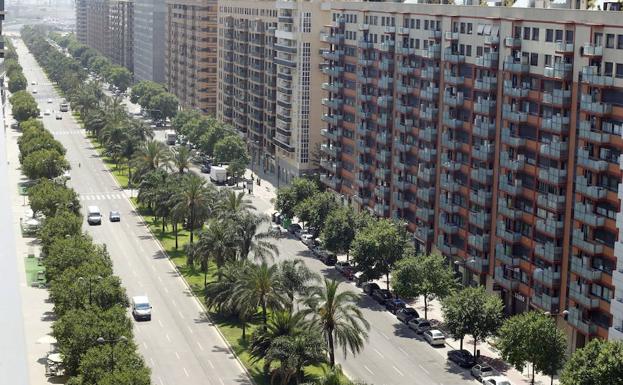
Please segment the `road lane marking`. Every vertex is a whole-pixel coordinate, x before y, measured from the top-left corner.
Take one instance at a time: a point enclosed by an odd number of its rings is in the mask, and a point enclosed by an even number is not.
[[[221,385],[225,385],[225,384],[222,378],[219,377],[219,382],[220,380]]]
[[[181,359],[178,353],[176,352],[175,351],[175,355],[178,360],[180,360]]]
[[[164,382],[162,378],[160,377],[158,377],[159,381],[161,385],[164,385]]]
[[[169,335],[167,332],[166,337],[166,338],[170,343],[171,341],[171,340]]]
[[[184,366],[183,370],[186,376],[189,377],[189,374],[185,367]]]
[[[407,356],[409,355],[403,348],[399,347],[398,349],[404,354]]]
[[[372,349],[382,358],[384,358],[384,356],[380,351],[375,348]]]
[[[215,368],[211,360],[208,360],[208,362],[212,369],[216,369]]]
[[[143,341],[143,345],[146,351],[147,349],[148,351],[148,347],[146,343],[146,342]]]
[[[198,346],[200,349],[200,350],[204,351],[204,349],[201,344],[197,341],[198,342],[196,342]]]
[[[171,299],[171,303],[176,307],[177,307],[176,301],[173,299]]]
[[[392,366],[395,371],[401,376],[404,377],[404,374],[397,368],[395,367],[397,366]]]
[[[155,368],[155,362],[153,358],[150,358],[150,362],[153,368],[154,366]]]
[[[178,311],[179,316],[183,319],[185,319],[185,318],[181,311]]]
[[[157,277],[160,283],[161,282],[162,284],[162,278],[159,276],[157,276]]]
[[[159,318],[158,322],[160,327],[164,327],[162,322]]]
[[[374,372],[371,370],[365,365],[362,366],[371,374],[374,375]]]
[[[428,375],[430,374],[428,370],[424,368],[421,364],[417,365]]]
[[[379,331],[380,334],[387,340],[389,340],[389,337],[385,334],[383,332]]]
[[[191,327],[189,326],[187,327],[190,333],[193,334],[194,334],[194,333]]]
[[[156,270],[155,266],[152,264],[150,264],[152,270],[155,272]]]
[[[165,287],[163,287],[164,291],[167,293],[169,293],[168,289]]]

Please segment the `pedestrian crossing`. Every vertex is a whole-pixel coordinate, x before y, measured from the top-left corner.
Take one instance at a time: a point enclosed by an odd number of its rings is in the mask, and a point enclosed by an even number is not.
[[[79,196],[79,200],[84,201],[100,201],[114,200],[125,199],[125,197],[123,193],[95,193],[91,194],[82,194]]]
[[[82,135],[84,131],[80,130],[63,130],[61,131],[53,131],[53,134],[56,135]]]

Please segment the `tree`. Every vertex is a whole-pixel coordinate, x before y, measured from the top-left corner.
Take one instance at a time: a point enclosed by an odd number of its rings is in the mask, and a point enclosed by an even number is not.
[[[245,276],[239,281],[234,290],[234,298],[237,298],[238,303],[246,307],[261,307],[263,324],[266,325],[268,320],[268,309],[277,310],[282,309],[286,301],[283,296],[281,283],[278,279],[278,265],[269,266],[264,262],[249,269]]]
[[[11,93],[15,93],[26,89],[28,83],[26,78],[21,71],[19,72],[15,71],[10,74],[9,78],[8,88]]]
[[[505,321],[499,330],[496,344],[503,359],[520,371],[530,362],[532,366],[531,384],[534,384],[534,378],[536,370],[552,376],[562,367],[565,358],[566,342],[565,336],[556,326],[554,319],[543,313],[535,311],[530,311],[512,317]]]
[[[407,248],[407,238],[395,222],[385,219],[380,219],[373,222],[368,226],[358,232],[353,241],[351,246],[353,258],[359,272],[360,270],[364,277],[369,280],[374,280],[385,276],[388,290],[389,288],[389,275],[397,261],[402,258]]]
[[[324,279],[324,287],[312,287],[310,295],[303,301],[307,308],[302,312],[311,317],[311,325],[320,330],[323,335],[328,348],[330,364],[333,368],[335,364],[335,346],[341,346],[345,357],[349,349],[353,355],[360,352],[368,336],[369,324],[356,304],[357,296],[354,292],[347,290],[338,293],[339,281]]]
[[[206,183],[204,179],[194,174],[190,174],[185,177],[182,186],[176,197],[176,208],[186,214],[187,224],[190,234],[190,243],[193,243],[195,230],[201,227],[203,220],[207,215],[211,207],[212,195],[206,186]]]
[[[51,281],[56,277],[60,276],[66,269],[73,267],[78,267],[83,264],[93,262],[111,265],[110,259],[103,247],[94,245],[89,237],[85,235],[81,234],[67,237],[56,238],[49,247],[49,251],[44,260],[45,272],[47,280]]]
[[[235,135],[233,130],[222,123],[211,117],[203,118],[203,121],[200,127],[203,129],[205,124],[205,130],[196,130],[196,134],[200,134],[198,141],[200,149],[209,156],[213,156],[216,143],[226,136]],[[189,131],[189,137],[193,137]]]
[[[435,298],[443,299],[453,292],[457,284],[452,270],[446,263],[442,255],[436,254],[428,254],[430,255],[410,256],[405,258],[397,263],[396,267],[392,272],[392,285],[395,293],[399,296],[406,298],[416,298],[423,295],[426,320],[429,301]]]
[[[163,143],[155,140],[149,140],[140,147],[135,154],[134,159],[134,163],[136,167],[135,178],[141,180],[144,175],[151,171],[158,169],[166,160],[166,148]]]
[[[234,219],[236,238],[236,245],[240,259],[248,259],[251,254],[256,261],[265,261],[279,255],[279,250],[273,242],[274,237],[269,231],[260,231],[269,221],[268,217],[261,215],[257,215],[250,212],[243,212]]]
[[[228,260],[233,260],[233,254],[235,251],[233,232],[232,226],[222,220],[212,218],[207,223],[199,238],[198,250],[198,254],[201,259],[201,267],[204,274],[204,286],[207,286],[207,272],[209,258],[216,262],[218,279],[220,281],[222,277],[222,268]]]
[[[318,193],[319,191],[318,185],[313,181],[305,178],[295,178],[288,187],[282,187],[277,191],[277,195],[275,203],[275,209],[285,216],[291,218],[295,216],[294,212],[295,208],[299,203],[312,196]]]
[[[172,119],[171,123],[174,130],[179,134],[183,134],[188,136],[188,133],[183,131],[186,124],[191,121],[203,119],[203,118],[200,112],[194,109],[187,109],[178,111],[174,118]]]
[[[28,189],[28,194],[30,205],[34,213],[42,213],[48,218],[55,216],[58,211],[63,210],[70,211],[75,215],[79,215],[80,209],[80,205],[77,194],[73,190],[46,179],[42,179]]]
[[[244,163],[244,159],[242,160],[237,160],[230,163],[227,168],[227,172],[233,177],[237,185],[239,181],[244,175],[246,171],[247,163]]]
[[[130,97],[130,101],[133,103],[138,103],[143,109],[150,108],[151,99],[155,96],[161,93],[165,92],[164,86],[158,83],[151,81],[140,81],[132,87]]]
[[[324,227],[327,216],[333,211],[337,209],[339,205],[332,193],[325,192],[316,194],[300,202],[295,208],[295,213],[301,221],[306,222],[308,226],[314,229],[314,236],[317,236],[321,232]]]
[[[323,228],[321,237],[323,240],[323,244],[326,249],[337,254],[341,254],[346,253],[348,261],[350,248],[355,236],[355,222],[353,210],[349,207],[341,207],[331,211],[326,217]]]
[[[45,218],[43,225],[39,231],[38,236],[42,244],[42,254],[46,255],[50,246],[58,239],[77,235],[81,233],[82,217],[71,212],[67,211],[58,211],[54,216]]]
[[[162,119],[171,118],[175,116],[177,112],[179,102],[176,96],[170,93],[166,92],[163,92],[156,94],[152,97],[149,100],[148,108],[150,109],[150,113],[153,119]]]
[[[503,303],[499,297],[487,293],[482,286],[477,287],[467,287],[447,297],[442,300],[442,309],[445,327],[448,329],[453,337],[460,340],[460,349],[463,349],[463,340],[465,335],[471,334],[474,339],[474,355],[476,355],[476,348],[478,341],[482,341],[494,334],[499,327],[502,321]]]
[[[130,85],[132,81],[132,75],[129,70],[124,67],[120,66],[113,66],[108,72],[108,80],[121,92],[125,92]]]
[[[33,118],[37,118],[39,115],[39,109],[36,102],[32,96],[27,91],[23,90],[15,93],[11,96],[10,100],[12,107],[12,113],[14,117],[18,122],[22,122],[29,119]]]
[[[43,178],[53,179],[61,175],[70,168],[69,164],[63,155],[55,150],[42,149],[31,153],[24,160],[22,166],[22,170],[27,177],[32,180]]]
[[[81,358],[80,366],[78,371],[80,375],[81,385],[88,385],[92,384],[105,385],[151,385],[150,370],[136,351],[136,345],[130,341],[118,343],[113,346],[109,344],[97,345],[89,349]],[[114,372],[112,369],[112,364],[111,360],[114,355]]]
[[[311,284],[320,281],[320,277],[309,269],[301,259],[294,259],[292,260],[284,260],[279,263],[279,278],[287,297],[290,311],[293,311],[295,300],[295,296],[305,297],[309,294],[312,287]]]
[[[233,190],[227,189],[225,193],[220,200],[218,207],[219,215],[225,217],[229,217],[233,215],[237,215],[243,212],[256,209],[243,191],[237,193]]]
[[[560,383],[563,385],[603,385],[620,384],[623,377],[623,342],[619,341],[605,341],[597,338],[592,340],[582,348],[575,351],[565,365],[560,377]]]
[[[292,336],[281,336],[274,339],[271,343],[266,355],[266,359],[272,362],[279,362],[279,366],[273,371],[273,381],[276,377],[281,379],[281,385],[288,385],[294,377],[295,384],[300,384],[303,379],[303,367],[311,365],[317,365],[323,362],[325,358],[326,350],[322,335],[316,330],[305,330]]]
[[[24,158],[33,152],[40,150],[53,150],[63,155],[65,154],[65,149],[62,144],[53,138],[49,132],[41,129],[23,129],[23,133],[18,142],[20,150],[19,158],[21,163],[23,162]],[[24,126],[25,123],[31,120],[24,122],[19,126]]]
[[[189,168],[194,158],[194,153],[185,146],[181,146],[177,148],[172,148],[168,157],[169,162],[171,162],[173,167],[179,174],[183,174],[185,170]]]
[[[239,162],[244,164],[248,164],[250,160],[244,141],[238,135],[229,135],[216,142],[214,149],[214,157],[216,163],[228,163]]]

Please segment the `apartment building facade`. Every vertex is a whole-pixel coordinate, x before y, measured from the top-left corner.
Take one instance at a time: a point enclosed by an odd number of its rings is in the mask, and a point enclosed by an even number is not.
[[[87,8],[88,0],[76,0],[75,4],[76,18],[76,36],[77,40],[81,43],[86,44],[87,40]]]
[[[166,34],[165,36],[166,7],[165,0],[134,0],[133,43],[134,76],[136,81],[145,80],[153,81],[161,83],[165,83],[165,71],[164,67],[165,57],[165,48]]]
[[[320,102],[321,84],[312,80],[321,78],[320,65],[323,60],[317,53],[322,43],[318,38],[330,15],[322,2],[316,0],[303,2],[289,1],[235,1],[219,2],[219,53],[218,66],[219,86],[217,92],[217,118],[233,126],[247,139],[254,166],[276,174],[278,183],[287,183],[293,178],[318,169],[316,148],[320,146],[321,106]]]
[[[108,0],[89,0],[86,5],[86,45],[98,51],[104,55],[110,58],[110,51],[112,46],[110,25],[110,8]]]
[[[134,4],[132,0],[110,0],[109,5],[109,22],[111,42],[109,55],[112,62],[125,67],[129,70],[133,72],[133,8]]]
[[[213,0],[167,1],[165,61],[165,79],[168,90],[179,98],[180,104],[185,107],[198,109],[206,113],[214,114],[216,110],[217,64],[217,1]]]
[[[322,56],[325,60],[323,112],[322,181],[358,207],[386,217],[405,219],[421,251],[439,251],[448,258],[466,284],[481,284],[500,295],[509,314],[536,308],[554,315],[568,332],[572,348],[580,347],[593,337],[620,339],[623,335],[623,248],[619,240],[622,221],[620,197],[623,108],[623,29],[616,13],[584,11],[345,2],[333,4]]]

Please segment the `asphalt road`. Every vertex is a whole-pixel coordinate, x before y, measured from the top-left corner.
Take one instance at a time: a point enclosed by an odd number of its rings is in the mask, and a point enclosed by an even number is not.
[[[68,149],[68,159],[72,165],[72,185],[81,196],[83,208],[94,203],[106,214],[111,209],[121,210],[122,223],[112,224],[105,220],[101,227],[86,227],[96,240],[107,244],[115,265],[115,271],[121,277],[129,295],[148,294],[154,306],[154,317],[152,322],[136,324],[137,340],[148,363],[152,369],[155,384],[199,383],[204,384],[234,384],[245,381],[243,371],[232,358],[215,330],[202,317],[197,304],[190,296],[185,286],[164,257],[148,231],[132,213],[132,208],[75,123],[65,113],[63,121],[55,121],[53,116],[43,118],[47,126]],[[361,354],[344,356],[337,351],[336,358],[350,378],[359,379],[375,385],[451,385],[476,384],[469,373],[446,360],[447,348],[434,348],[429,345],[368,296],[362,294],[358,302],[371,326],[369,340]],[[305,245],[293,238],[283,238],[276,241],[281,252],[277,260],[292,258],[303,258],[310,269],[325,276],[340,279],[333,269],[312,258]],[[39,91],[37,98],[43,110],[57,107],[58,98],[49,85],[43,85],[44,77],[31,56],[23,53],[23,45],[19,44],[18,50],[28,81],[35,80],[40,84],[34,87]],[[259,212],[270,212],[272,205],[267,197],[254,197],[253,202]],[[48,97],[56,98],[50,108],[45,104]],[[359,292],[352,282],[343,287]],[[156,138],[163,138],[163,133],[159,130]]]
[[[83,212],[90,205],[98,205],[104,217],[101,226],[88,226],[85,219],[84,227],[96,242],[106,244],[113,261],[115,273],[120,276],[129,296],[148,295],[153,308],[152,322],[134,322],[136,341],[148,365],[152,370],[152,382],[157,385],[194,384],[226,385],[233,384],[251,384],[244,370],[235,359],[213,325],[204,317],[198,304],[146,228],[133,210],[127,198],[115,182],[81,130],[69,113],[63,113],[63,120],[56,120],[53,113],[43,118],[44,124],[67,149],[67,158],[72,167],[70,184],[80,196]],[[48,109],[57,111],[60,98],[21,41],[17,45],[18,54],[29,84],[28,89],[39,91],[35,96],[42,111]],[[122,219],[120,223],[110,223],[107,218],[108,212],[113,209],[120,211]],[[48,97],[54,102],[47,104]],[[38,85],[29,85],[34,80]]]

